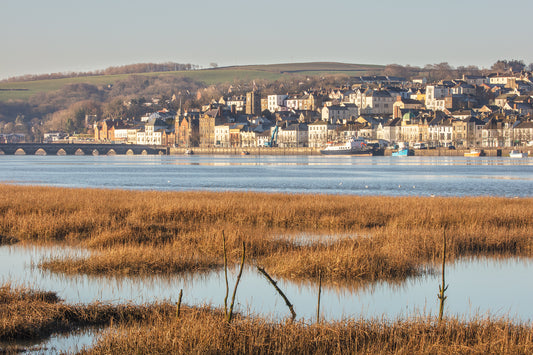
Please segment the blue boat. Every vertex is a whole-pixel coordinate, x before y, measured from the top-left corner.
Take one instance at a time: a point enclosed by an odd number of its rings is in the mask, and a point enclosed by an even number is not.
[[[392,152],[392,156],[410,156],[414,155],[412,151],[410,149],[406,148],[402,149],[400,149],[396,151]]]

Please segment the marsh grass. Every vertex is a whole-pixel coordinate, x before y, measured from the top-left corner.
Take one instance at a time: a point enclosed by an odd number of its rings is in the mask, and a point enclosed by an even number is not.
[[[86,257],[73,258],[69,255],[56,257],[43,261],[39,266],[54,272],[61,272],[71,274],[106,274],[139,275],[169,273],[202,272],[208,271],[221,266],[220,262],[194,251],[188,252],[177,247],[157,248],[142,246],[125,246],[100,250]]]
[[[43,339],[52,333],[70,331],[87,326],[111,326],[98,339],[95,347],[81,352],[89,354],[141,354],[222,353],[226,354],[247,353],[313,353],[344,354],[348,353],[397,354],[446,354],[469,353],[527,354],[533,352],[533,329],[529,324],[513,323],[506,319],[480,318],[467,322],[454,318],[445,318],[441,323],[432,317],[421,317],[405,320],[357,319],[309,324],[302,322],[282,321],[274,322],[263,319],[236,314],[233,321],[228,323],[224,311],[207,307],[193,308],[185,307],[176,318],[176,304],[166,303],[136,306],[130,305],[106,305],[102,304],[74,305],[63,304],[54,293],[30,290],[3,285],[0,289],[0,341],[12,341],[18,339]]]
[[[119,305],[115,306],[96,303],[85,305],[70,305],[62,302],[54,292],[36,291],[4,284],[0,288],[0,341],[9,341],[19,339],[42,339],[55,332],[70,331],[80,327],[108,325],[111,321],[117,324],[138,321],[152,317],[156,314],[160,317],[173,314],[174,308],[169,304],[161,304],[134,306],[130,305]]]
[[[276,194],[225,192],[172,192],[77,189],[0,185],[0,235],[19,240],[24,243],[72,245],[94,249],[90,257],[81,260],[64,258],[45,265],[57,271],[92,273],[174,272],[222,268],[223,255],[221,230],[225,231],[228,264],[239,263],[242,242],[246,243],[247,263],[264,265],[274,275],[286,278],[318,280],[319,271],[325,283],[358,280],[396,279],[419,275],[428,263],[437,263],[441,258],[442,231],[446,226],[447,242],[447,260],[453,262],[457,257],[487,255],[532,257],[533,215],[533,198],[514,199],[487,197],[435,198]],[[327,243],[305,243],[278,236],[302,234],[319,235],[341,235],[347,238],[329,239]]]
[[[108,333],[98,341],[94,348],[86,352],[91,354],[128,353],[173,354],[193,353],[226,354],[260,353],[295,354],[309,354],[313,353],[328,354],[450,354],[465,353],[484,354],[488,353],[509,354],[524,354],[533,352],[532,331],[530,325],[514,325],[504,320],[481,319],[466,323],[456,319],[447,319],[438,324],[429,318],[384,322],[380,320],[348,320],[337,322],[325,322],[310,324],[289,321],[272,323],[261,319],[238,317],[230,325],[225,321],[223,313],[206,308],[192,310],[179,319],[165,317],[149,322],[130,323]]]

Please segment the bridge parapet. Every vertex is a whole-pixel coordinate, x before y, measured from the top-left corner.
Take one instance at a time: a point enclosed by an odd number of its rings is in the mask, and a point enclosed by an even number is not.
[[[0,144],[0,155],[158,155],[167,154],[167,147],[158,147],[143,145],[121,144],[70,144],[62,143],[58,144],[50,143],[10,143],[6,144]]]

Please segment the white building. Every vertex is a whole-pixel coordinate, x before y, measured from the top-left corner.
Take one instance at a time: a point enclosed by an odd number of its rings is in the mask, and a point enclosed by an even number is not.
[[[285,128],[279,129],[278,138],[278,147],[302,147],[307,146],[308,142],[308,124],[299,123],[297,124],[292,124]]]
[[[267,98],[267,109],[272,113],[277,112],[275,111],[280,111],[282,107],[285,107],[285,102],[284,102],[288,96],[286,95],[268,95]]]
[[[333,124],[337,123],[341,123],[351,119],[357,117],[359,113],[358,106],[351,104],[353,105],[338,105],[324,106],[321,113],[323,121],[326,121]]]
[[[246,103],[246,98],[245,94],[240,96],[234,96],[229,98],[225,101],[225,105],[229,107],[230,108],[235,107],[236,112],[237,111],[244,111]]]
[[[503,74],[502,75],[498,75],[492,76],[489,77],[489,83],[492,85],[506,85],[511,81],[515,81],[516,79],[517,78],[513,75]]]
[[[430,122],[428,126],[428,140],[431,142],[437,142],[441,146],[448,147],[446,146],[452,145],[453,139],[453,125],[451,120],[444,120],[437,123]]]
[[[338,126],[325,121],[317,121],[308,125],[308,143],[309,147],[321,147],[325,146],[327,142],[333,139],[336,135],[335,131]]]
[[[397,97],[391,95],[387,90],[376,90],[368,89],[366,90],[357,90],[349,95],[348,101],[359,107],[359,114],[392,115],[393,111],[393,105]]]
[[[452,95],[452,88],[446,87],[442,85],[428,85],[426,88],[426,93],[425,104],[427,109],[436,110],[445,110],[445,97]]]
[[[138,132],[137,130],[136,140],[136,144],[142,145],[146,145],[147,143],[146,135],[144,130],[139,130]]]
[[[144,131],[146,143],[144,144],[153,145],[162,145],[162,140],[163,130],[167,129],[167,124],[160,119],[156,118],[151,118],[145,126],[145,131]]]
[[[298,97],[297,96],[293,96],[285,99],[284,104],[287,109],[298,110],[300,109],[299,106],[300,101]]]
[[[215,147],[230,147],[230,124],[224,124],[222,125],[216,125],[214,128],[214,137],[215,141],[214,143]]]
[[[128,142],[128,133],[129,129],[127,128],[118,128],[114,130],[114,140],[117,142]]]
[[[396,143],[399,139],[401,131],[401,127],[402,117],[397,117],[399,118],[392,119],[381,127],[381,133],[379,130],[377,135],[378,139],[382,139],[387,141],[391,143]]]

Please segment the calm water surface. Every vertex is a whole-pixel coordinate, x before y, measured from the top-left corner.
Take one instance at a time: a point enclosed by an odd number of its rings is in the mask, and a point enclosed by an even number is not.
[[[222,306],[225,290],[224,271],[215,271],[204,274],[177,276],[125,277],[95,276],[80,275],[76,276],[67,276],[42,270],[35,266],[43,259],[68,253],[81,256],[87,253],[79,250],[16,246],[0,246],[0,282],[57,292],[59,297],[70,303],[88,303],[98,301],[106,303],[120,303],[131,302],[137,304],[162,300],[177,301],[179,290],[183,288],[185,304]],[[459,316],[468,319],[480,315],[508,316],[516,320],[529,321],[533,319],[533,305],[530,298],[533,293],[533,262],[528,259],[513,258],[495,259],[479,258],[459,261],[447,267],[446,279],[449,286],[447,293],[446,314]],[[414,315],[437,314],[437,295],[440,276],[438,271],[422,277],[409,279],[399,283],[379,282],[371,284],[336,285],[324,285],[321,298],[321,313],[326,320],[338,320],[350,317],[385,317],[391,319],[399,317],[407,318]],[[237,293],[237,310],[244,313],[251,313],[273,319],[281,319],[288,316],[288,310],[283,301],[265,278],[252,268],[247,268],[244,272]],[[312,283],[304,283],[280,280],[278,284],[293,304],[299,319],[309,320],[315,317],[318,286]],[[232,270],[230,284],[234,285],[236,270]]]
[[[476,158],[454,157],[338,157],[316,156],[208,156],[194,155],[189,156],[0,156],[0,182],[53,186],[169,190],[252,191],[298,193],[353,194],[357,195],[422,196],[434,195],[441,196],[476,196],[485,195],[515,197],[533,196],[533,158],[515,159],[504,157],[482,157]]]

